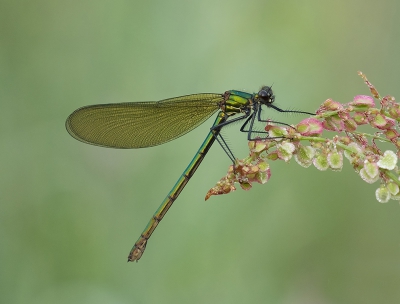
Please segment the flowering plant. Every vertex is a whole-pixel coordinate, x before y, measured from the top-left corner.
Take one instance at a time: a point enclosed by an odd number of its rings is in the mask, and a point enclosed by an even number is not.
[[[397,125],[400,120],[400,104],[396,102],[394,97],[390,96],[381,97],[375,87],[370,83],[362,72],[358,72],[368,87],[373,97],[364,95],[355,96],[352,102],[343,104],[329,99],[322,103],[314,116],[303,120],[295,126],[280,126],[270,123],[264,128],[268,133],[268,138],[249,141],[250,155],[244,159],[236,161],[235,165],[230,166],[226,175],[212,188],[208,192],[205,198],[206,200],[213,195],[226,194],[236,190],[235,183],[239,183],[242,189],[249,190],[254,182],[264,184],[271,178],[271,172],[268,161],[281,160],[288,162],[293,158],[300,165],[306,168],[313,165],[319,170],[324,171],[328,169],[335,171],[341,171],[343,164],[343,155],[347,158],[357,174],[366,182],[371,184],[380,179],[380,186],[375,192],[377,200],[382,203],[387,202],[391,199],[400,200],[399,188],[400,184],[397,162],[400,151],[400,135],[397,130]],[[392,149],[382,150],[376,142],[385,142],[392,145]],[[368,125],[372,128],[372,132],[362,132],[358,129],[363,125]],[[324,130],[334,132],[333,138],[323,136]],[[379,109],[375,105],[374,97],[379,103]]]

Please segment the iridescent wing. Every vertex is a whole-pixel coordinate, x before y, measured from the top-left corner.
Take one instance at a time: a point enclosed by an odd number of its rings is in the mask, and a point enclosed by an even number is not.
[[[66,128],[70,135],[82,142],[99,146],[115,148],[141,148],[159,145],[172,140],[189,132],[201,124],[219,109],[219,104],[223,99],[222,94],[194,94],[152,102],[138,102],[94,105],[82,107],[73,112],[68,118],[66,122]]]

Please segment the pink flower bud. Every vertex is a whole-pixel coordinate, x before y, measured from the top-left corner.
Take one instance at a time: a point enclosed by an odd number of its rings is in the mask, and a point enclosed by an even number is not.
[[[363,95],[358,95],[354,97],[353,102],[349,103],[351,105],[358,108],[363,108],[367,109],[373,107],[375,107],[375,103],[372,97],[371,96]]]
[[[354,121],[358,124],[356,125],[360,125],[367,124],[368,122],[368,121],[366,117],[365,113],[361,112],[356,112],[353,117]]]
[[[391,118],[398,119],[400,116],[400,105],[396,103],[397,104],[394,104],[390,107],[388,111]]]
[[[344,126],[346,131],[351,132],[355,131],[357,128],[357,123],[351,118],[344,120]]]
[[[384,131],[384,133],[387,139],[392,140],[396,139],[398,136],[399,138],[399,136],[398,132],[394,129],[388,129]]]
[[[370,121],[370,123],[372,126],[382,130],[388,129],[392,128],[395,124],[396,122],[394,119],[387,117],[382,114],[378,114],[374,116],[371,116]]]
[[[323,121],[322,125],[324,129],[337,132],[345,130],[344,123],[337,115],[335,116],[328,117]]]
[[[321,105],[320,109],[322,108],[326,111],[332,111],[343,110],[343,105],[340,103],[332,100],[332,99],[328,99]]]
[[[297,124],[296,128],[299,133],[304,136],[309,136],[318,135],[322,134],[323,130],[323,127],[322,122],[317,119],[313,118],[307,118],[303,120],[298,124]]]

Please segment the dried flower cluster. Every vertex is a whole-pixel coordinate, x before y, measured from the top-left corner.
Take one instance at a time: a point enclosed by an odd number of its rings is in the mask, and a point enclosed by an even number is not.
[[[239,183],[244,190],[249,190],[254,182],[265,184],[272,175],[268,161],[281,160],[289,162],[293,157],[297,163],[306,168],[313,165],[319,170],[323,171],[329,169],[336,171],[341,171],[343,164],[343,155],[347,158],[357,174],[367,183],[373,183],[380,179],[380,185],[376,192],[376,199],[381,203],[387,202],[391,199],[400,200],[399,188],[400,184],[397,162],[400,151],[400,135],[397,130],[400,119],[400,104],[391,96],[380,97],[379,93],[363,74],[359,72],[373,96],[357,95],[352,102],[344,104],[328,99],[318,109],[315,116],[303,120],[295,126],[285,127],[269,124],[265,128],[269,135],[266,139],[261,139],[249,142],[250,155],[242,160],[237,160],[235,166],[231,165],[226,176],[221,179],[206,195],[206,200],[213,195],[226,194],[235,190],[235,183]],[[385,142],[392,146],[392,150],[382,150],[376,142]],[[373,129],[368,133],[359,131],[361,125],[369,125]],[[330,138],[322,136],[325,131],[333,131],[334,136]],[[374,98],[379,101],[379,109],[375,103]]]

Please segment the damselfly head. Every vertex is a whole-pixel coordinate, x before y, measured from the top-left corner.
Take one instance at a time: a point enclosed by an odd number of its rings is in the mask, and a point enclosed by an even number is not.
[[[258,98],[261,103],[267,105],[267,106],[273,103],[275,98],[271,87],[267,86],[263,86],[260,90],[257,95]]]

